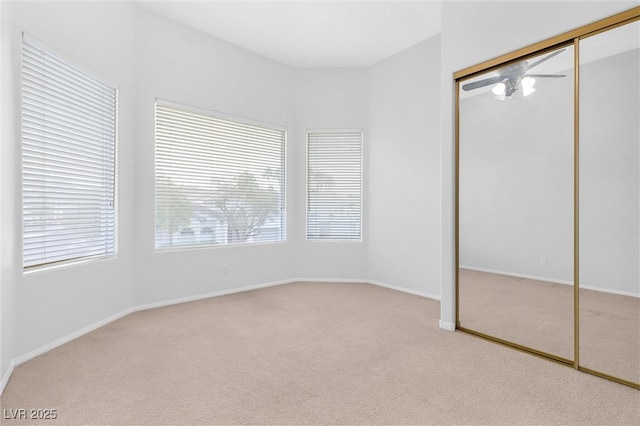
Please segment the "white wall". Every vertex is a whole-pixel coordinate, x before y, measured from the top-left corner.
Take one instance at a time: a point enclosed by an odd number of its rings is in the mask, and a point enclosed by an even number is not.
[[[136,159],[135,183],[136,239],[135,301],[138,305],[291,278],[299,255],[291,248],[291,240],[295,238],[294,208],[295,193],[290,183],[287,189],[288,242],[284,243],[180,250],[156,253],[154,247],[154,99],[159,98],[243,118],[280,125],[289,128],[287,176],[294,175],[295,148],[293,102],[293,88],[294,69],[242,49],[139,8],[136,15],[136,133],[135,153]],[[223,274],[223,264],[229,264],[229,274]]]
[[[293,164],[294,162],[293,178],[289,182],[296,196],[291,214],[297,219],[294,229],[294,247],[299,256],[295,272],[297,277],[327,279],[351,279],[362,280],[367,278],[367,247],[365,243],[368,237],[368,212],[366,208],[368,181],[368,151],[370,142],[368,110],[369,106],[368,81],[368,70],[364,68],[345,69],[295,70],[295,107],[296,129],[290,142],[294,147]],[[317,241],[306,241],[306,129],[363,129],[364,133],[363,145],[364,153],[364,201],[362,242],[350,241],[339,242]]]
[[[38,3],[22,2],[18,3],[3,3],[2,42],[3,51],[2,108],[3,127],[2,140],[2,350],[2,364],[0,372],[3,376],[12,359],[59,338],[128,308],[132,305],[133,227],[133,94],[133,17],[132,6],[125,4]],[[20,95],[21,31],[26,32],[118,86],[119,100],[119,152],[118,171],[120,186],[118,202],[119,214],[119,245],[117,257],[107,260],[61,267],[51,271],[23,274],[21,246],[21,160]]]
[[[0,141],[9,140],[7,138],[12,136],[12,125],[13,119],[10,113],[11,99],[7,92],[11,86],[9,69],[10,57],[10,34],[5,3],[0,2]],[[9,296],[4,284],[5,267],[4,252],[8,245],[5,228],[5,203],[1,203],[0,208],[0,377],[3,377],[8,368],[11,351],[9,347],[9,336],[12,332],[12,324],[9,325],[8,317],[13,317],[12,312],[9,316],[5,314],[10,307],[6,300],[14,300]],[[8,195],[4,182],[9,177],[6,172],[12,170],[7,159],[10,151],[4,147],[9,144],[0,143],[0,200],[4,200]]]
[[[439,197],[440,185],[439,147],[440,129],[440,36],[435,36],[387,59],[370,68],[370,132],[367,145],[368,153],[369,188],[367,209],[369,213],[368,252],[368,275],[371,280],[397,286],[438,298],[440,293]]]
[[[441,41],[442,56],[441,71],[442,126],[441,147],[441,237],[442,267],[441,280],[442,292],[441,315],[442,327],[453,329],[455,319],[454,248],[454,91],[453,72],[498,56],[636,6],[638,1],[620,2],[533,2],[506,2],[444,2]]]

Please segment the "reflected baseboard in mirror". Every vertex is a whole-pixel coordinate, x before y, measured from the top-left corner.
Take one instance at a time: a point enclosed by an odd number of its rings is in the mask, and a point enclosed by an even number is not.
[[[567,360],[573,360],[573,311],[566,308],[573,304],[573,286],[569,285],[514,276],[461,268],[459,268],[459,292],[464,296],[460,298],[460,325],[465,328],[496,337],[503,340],[551,354]]]
[[[581,365],[599,371],[640,384],[640,298],[584,289],[580,289],[580,339]]]

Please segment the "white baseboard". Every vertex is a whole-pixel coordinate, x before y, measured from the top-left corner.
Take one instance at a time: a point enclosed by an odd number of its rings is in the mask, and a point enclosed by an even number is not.
[[[461,265],[460,264],[460,269],[464,269],[473,271],[491,273],[495,274],[521,278],[539,281],[553,283],[558,284],[573,285],[572,281],[562,280],[557,280],[550,278],[517,273],[497,270],[488,268],[483,268]]]
[[[64,336],[33,350],[19,356],[12,360],[6,373],[0,383],[0,395],[2,394],[7,384],[14,369],[20,365],[38,356],[91,332],[108,324],[133,312],[134,308],[129,308],[103,319]]]
[[[297,278],[292,280],[292,282],[319,282],[342,283],[356,283],[369,284],[394,290],[418,296],[435,300],[440,302],[440,296],[431,293],[410,289],[373,280],[361,279],[334,279],[312,278]]]
[[[15,364],[15,360],[12,360],[9,365],[7,370],[2,378],[0,382],[0,396],[1,396],[13,372],[16,365]]]
[[[339,283],[351,283],[370,284],[439,301],[440,301],[440,296],[425,292],[409,289],[372,280],[347,278],[342,279],[324,278],[293,278],[291,279],[276,281],[230,289],[179,298],[135,306],[132,310],[134,312],[157,308],[200,300],[259,289],[298,282]]]
[[[455,331],[456,329],[456,327],[454,323],[443,321],[441,318],[439,321],[439,327],[442,329],[449,331]]]
[[[13,361],[16,367],[36,357],[60,346],[106,325],[133,312],[131,307],[120,312],[98,321],[60,338],[16,358]]]
[[[409,289],[402,287],[381,282],[369,280],[368,283],[378,286],[398,291],[431,299],[438,301],[441,301],[441,296],[430,293],[417,290]]]
[[[566,285],[573,285],[573,282],[565,280],[554,280],[550,278],[542,277],[496,270],[486,268],[482,268],[460,265],[460,269],[465,269],[473,271],[484,272],[497,274],[540,281]],[[640,294],[621,290],[617,290],[599,286],[593,286],[580,284],[580,289],[584,289],[619,295],[640,298]]]
[[[603,288],[605,287],[592,286],[580,284],[579,287],[581,289],[596,291],[606,293],[624,296],[634,297],[636,298],[640,298],[640,294],[619,290],[611,289]]]
[[[357,279],[295,278],[284,280],[276,281],[230,289],[156,302],[134,306],[89,325],[15,358],[11,362],[5,374],[0,382],[0,394],[1,396],[15,368],[20,365],[34,358],[108,324],[131,313],[194,301],[270,287],[298,282],[324,282],[363,283],[375,285],[436,300],[440,300],[439,296],[427,293],[369,280]]]
[[[150,303],[136,306],[131,309],[135,312],[152,309],[200,300],[215,297],[254,290],[264,288],[280,285],[293,283],[296,280],[282,280],[280,281],[276,281],[230,289],[222,290],[196,295]]]
[[[347,283],[364,284],[371,283],[371,281],[363,279],[345,278],[341,279],[329,278],[306,278],[295,278],[290,281],[293,282],[311,282],[324,283],[322,282],[329,283]]]

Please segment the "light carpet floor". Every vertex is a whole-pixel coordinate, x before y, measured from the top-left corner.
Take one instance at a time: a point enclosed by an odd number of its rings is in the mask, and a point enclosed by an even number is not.
[[[21,365],[15,371],[1,399],[2,409],[56,408],[60,424],[484,424],[640,424],[640,392],[633,389],[462,333],[438,329],[439,302],[366,284],[296,283],[135,313]],[[22,422],[3,420],[3,426]]]
[[[460,322],[464,327],[572,360],[574,359],[574,303],[573,286],[491,273],[461,269],[459,274],[460,292]],[[640,298],[618,295],[590,290],[580,289],[580,365],[640,384]]]

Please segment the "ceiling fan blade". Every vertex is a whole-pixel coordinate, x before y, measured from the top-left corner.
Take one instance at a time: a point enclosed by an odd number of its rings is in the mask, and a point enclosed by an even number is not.
[[[483,87],[502,82],[506,78],[500,75],[498,76],[492,77],[477,81],[465,84],[461,88],[466,91],[472,90]]]
[[[566,77],[566,75],[554,74],[525,74],[524,77],[544,78],[557,78]]]
[[[565,51],[565,49],[561,49],[561,50],[556,51],[546,56],[541,58],[538,60],[528,65],[528,69],[531,69],[536,66],[548,60]]]

